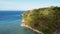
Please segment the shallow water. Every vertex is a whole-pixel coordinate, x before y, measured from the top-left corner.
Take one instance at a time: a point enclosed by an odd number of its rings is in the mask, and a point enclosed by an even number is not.
[[[20,26],[22,22],[22,16],[20,15],[24,12],[14,11],[0,11],[0,34],[35,34],[37,33],[27,28],[22,27]]]

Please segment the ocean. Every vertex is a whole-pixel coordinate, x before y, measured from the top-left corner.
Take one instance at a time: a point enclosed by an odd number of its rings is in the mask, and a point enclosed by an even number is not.
[[[22,15],[20,15],[24,13],[24,11],[0,11],[0,34],[37,34],[37,33],[27,28],[25,28],[21,26],[20,26],[22,22]]]

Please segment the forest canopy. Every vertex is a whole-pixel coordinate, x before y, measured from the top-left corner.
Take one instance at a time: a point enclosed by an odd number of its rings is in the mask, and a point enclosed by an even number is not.
[[[45,34],[51,34],[55,33],[60,32],[60,7],[55,6],[57,7],[52,6],[50,7],[42,8],[30,10],[26,11],[22,16],[23,16],[24,22],[25,24],[31,26],[31,27],[43,32]]]

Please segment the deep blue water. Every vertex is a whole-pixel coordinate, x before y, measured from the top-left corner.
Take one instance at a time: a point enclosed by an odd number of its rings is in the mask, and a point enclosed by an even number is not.
[[[21,14],[25,12],[23,11],[0,11],[0,34],[35,34],[37,33],[27,28],[22,27],[20,26],[22,22],[22,18]]]

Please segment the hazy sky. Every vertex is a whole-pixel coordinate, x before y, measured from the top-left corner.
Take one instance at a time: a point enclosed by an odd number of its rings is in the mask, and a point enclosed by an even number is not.
[[[50,6],[60,6],[60,0],[0,0],[0,10],[27,10],[37,8]]]

